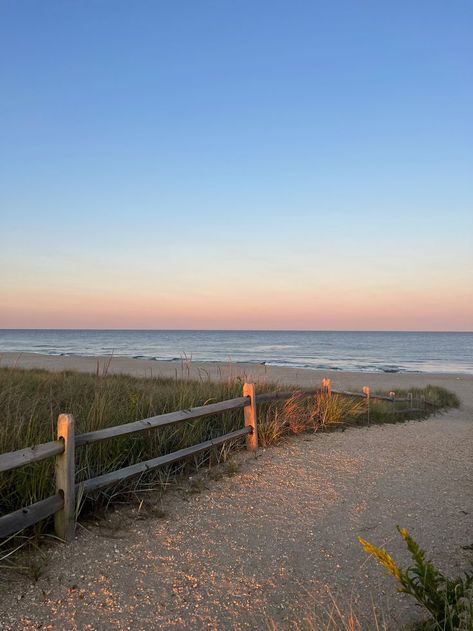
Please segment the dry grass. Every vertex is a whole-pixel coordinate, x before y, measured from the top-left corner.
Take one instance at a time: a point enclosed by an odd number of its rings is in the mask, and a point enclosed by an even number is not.
[[[182,409],[241,396],[242,384],[238,381],[215,383],[207,380],[193,381],[170,379],[137,378],[123,375],[89,374],[66,372],[57,374],[45,371],[2,368],[0,372],[0,453],[11,451],[56,439],[57,415],[62,412],[73,413],[78,434]],[[77,482],[86,479],[207,440],[243,426],[242,410],[237,410],[222,414],[162,428],[119,437],[78,449],[76,455]],[[54,493],[53,458],[5,473],[0,476],[0,514],[4,514],[48,496]],[[105,503],[119,491],[134,491],[139,487],[155,483],[158,487],[171,475],[185,469],[189,471],[204,465],[226,459],[231,450],[227,446],[194,456],[191,460],[162,470],[158,470],[95,495],[94,502]]]
[[[207,378],[198,380],[155,378],[138,378],[125,375],[109,375],[106,370],[92,374],[68,372],[52,373],[42,370],[22,370],[14,368],[0,368],[0,454],[55,439],[57,416],[63,412],[74,414],[78,434],[182,409],[241,396],[242,382],[238,379],[214,383]],[[202,419],[119,437],[77,449],[76,458],[76,480],[80,481],[201,442],[242,427],[243,417],[241,409]],[[264,447],[270,446],[288,435],[330,428],[342,424],[366,422],[365,400],[322,394],[306,398],[296,394],[287,401],[258,406],[258,424],[260,445]],[[190,459],[121,483],[91,496],[78,498],[77,513],[93,504],[94,510],[118,499],[126,501],[127,497],[143,498],[150,489],[164,488],[171,477],[183,472],[187,473],[228,459],[234,449],[242,446],[242,440],[194,456]],[[0,479],[0,514],[5,514],[54,494],[54,460],[50,459],[1,474]],[[378,419],[393,421],[392,405],[379,406]],[[429,398],[441,397],[442,405],[451,400],[439,388],[429,391]],[[284,387],[266,383],[256,384],[258,392],[276,390]],[[44,531],[45,524],[39,524],[32,529],[36,535]],[[394,420],[402,420],[402,415],[397,415]]]
[[[374,606],[369,614],[369,624],[366,619],[367,617],[365,614],[363,624],[351,604],[343,605],[331,595],[331,606],[323,610],[316,613],[310,612],[298,619],[291,622],[291,629],[294,631],[364,631],[369,628],[372,631],[387,631],[388,627],[386,623],[377,612]],[[280,631],[280,627],[271,620],[268,624],[268,631]]]
[[[344,423],[350,423],[365,412],[365,404],[363,400],[335,395],[329,396],[325,393],[321,393],[306,399],[296,392],[291,398],[282,403],[270,404],[263,421],[259,425],[259,438],[261,446],[266,447],[279,441],[284,436],[310,431],[314,432],[318,430],[325,429]]]

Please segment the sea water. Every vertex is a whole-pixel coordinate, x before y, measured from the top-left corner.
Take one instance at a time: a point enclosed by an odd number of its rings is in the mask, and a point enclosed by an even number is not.
[[[207,331],[149,330],[19,330],[0,330],[0,352],[29,352],[52,355],[91,356],[113,355],[155,360],[178,361],[184,358],[200,361],[247,362],[272,365],[321,369],[375,372],[420,372],[473,373],[473,333],[309,331]]]

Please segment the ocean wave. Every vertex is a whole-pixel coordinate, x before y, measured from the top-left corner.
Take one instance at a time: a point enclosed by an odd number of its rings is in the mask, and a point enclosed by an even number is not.
[[[130,356],[134,359],[141,359],[151,361],[161,361],[166,362],[179,361],[182,359],[179,357],[163,357],[151,355],[132,355],[134,356]],[[129,357],[129,355],[123,355],[125,356],[120,356],[123,357]]]
[[[371,373],[454,373],[473,374],[473,333],[463,333],[315,332],[273,331],[232,332],[192,331],[146,331],[0,330],[0,352],[29,353],[67,357],[125,357],[151,361],[178,362],[185,361],[185,350],[194,362],[248,363],[263,366],[273,366],[328,371],[353,371]]]

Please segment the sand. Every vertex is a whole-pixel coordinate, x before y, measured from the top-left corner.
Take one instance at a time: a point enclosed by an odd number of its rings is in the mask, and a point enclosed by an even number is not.
[[[53,371],[71,370],[85,372],[95,372],[98,365],[100,371],[107,367],[108,372],[127,374],[138,376],[151,376],[222,379],[239,376],[243,377],[250,381],[269,381],[291,385],[308,386],[315,386],[320,384],[323,377],[331,377],[334,388],[353,389],[360,390],[365,384],[374,389],[386,390],[431,384],[443,386],[457,393],[466,407],[473,411],[473,375],[437,373],[370,373],[303,369],[240,363],[202,362],[159,361],[136,359],[121,357],[74,357],[52,356],[30,353],[1,353],[0,358],[0,365],[28,368],[43,368]]]
[[[362,622],[362,629],[374,629],[373,602],[389,629],[398,629],[419,615],[410,600],[395,592],[393,582],[361,549],[356,537],[360,535],[376,544],[385,544],[402,563],[408,561],[404,546],[395,530],[396,523],[408,528],[443,570],[453,575],[469,567],[472,559],[473,469],[473,377],[464,375],[421,375],[336,373],[329,374],[336,386],[358,388],[363,385],[387,389],[434,383],[453,389],[462,399],[462,408],[418,422],[350,429],[344,432],[300,436],[258,454],[257,459],[242,453],[238,473],[215,480],[204,477],[194,494],[186,487],[165,497],[163,505],[165,518],[142,517],[139,510],[118,510],[108,518],[119,530],[107,528],[108,522],[84,523],[71,546],[57,545],[48,550],[44,572],[36,582],[9,574],[9,584],[0,584],[0,629],[50,629],[126,630],[167,629],[264,629],[274,622],[278,629],[294,629],[294,621],[313,611],[324,612],[334,597],[342,608],[352,605]],[[252,377],[304,385],[320,383],[321,372],[247,366],[192,365],[190,375],[197,375],[203,367],[213,378],[243,372]],[[96,360],[81,358],[49,358],[24,354],[17,365],[24,366],[94,370]],[[167,363],[115,359],[110,371],[138,374],[171,374],[175,367]],[[16,356],[4,355],[1,363],[14,364]]]

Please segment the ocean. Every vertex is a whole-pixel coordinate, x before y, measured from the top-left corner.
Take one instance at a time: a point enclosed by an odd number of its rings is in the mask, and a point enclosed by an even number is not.
[[[53,355],[99,356],[109,355],[169,361],[179,361],[184,358],[200,361],[247,362],[271,365],[321,369],[373,372],[433,372],[473,374],[473,333],[306,331],[197,331],[151,330],[21,330],[0,330],[0,352],[28,352]]]

